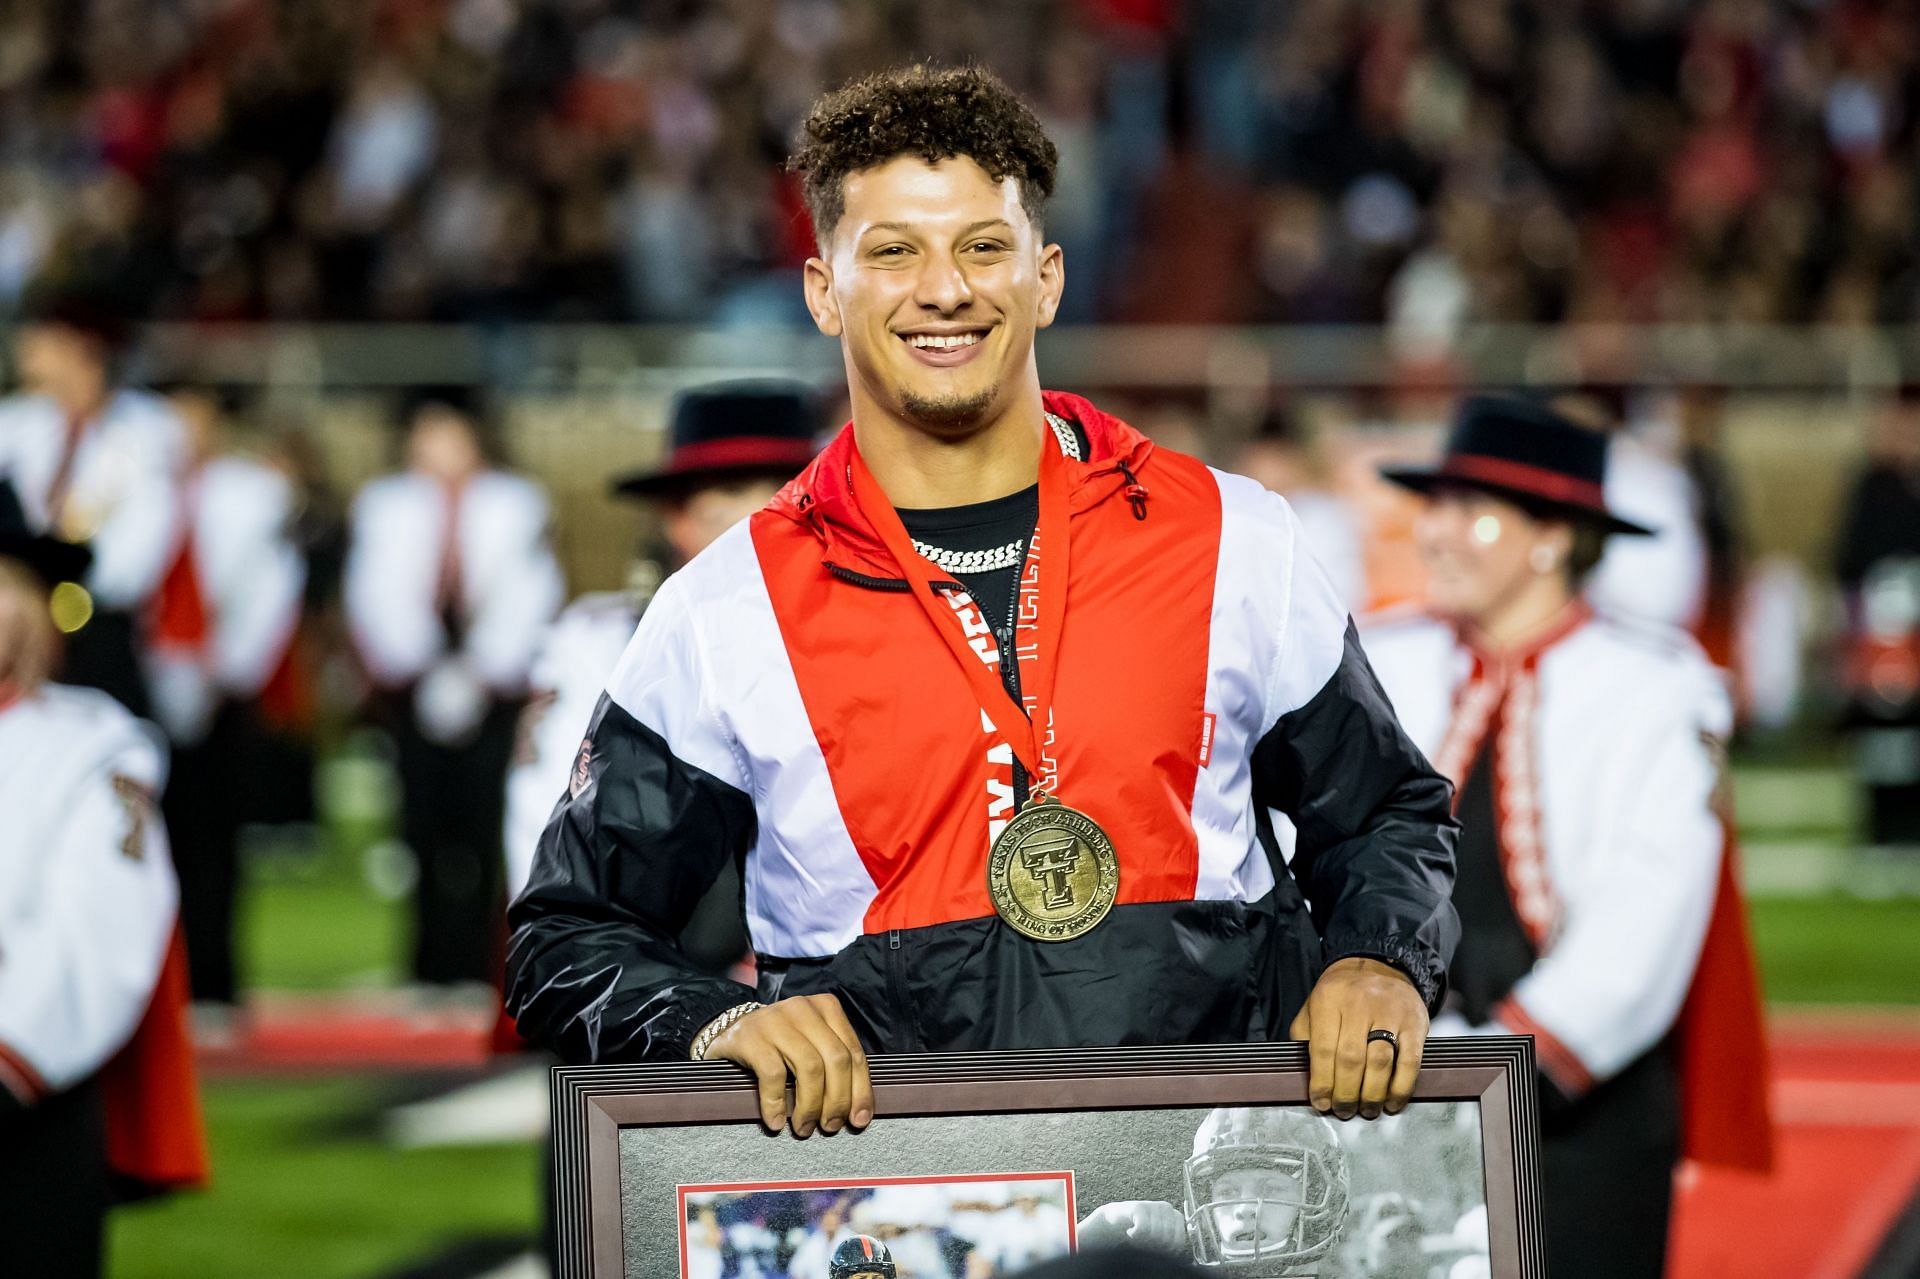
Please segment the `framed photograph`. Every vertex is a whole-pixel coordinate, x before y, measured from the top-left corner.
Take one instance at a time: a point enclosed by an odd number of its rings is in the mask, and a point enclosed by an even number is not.
[[[1409,1279],[1530,1279],[1543,1273],[1535,1167],[1537,1126],[1532,1042],[1521,1037],[1430,1041],[1414,1102],[1401,1116],[1338,1122],[1308,1107],[1306,1046],[1299,1043],[879,1057],[870,1062],[878,1114],[867,1130],[799,1139],[761,1127],[750,1077],[729,1062],[558,1068],[552,1073],[560,1274],[568,1279],[825,1279],[830,1255],[847,1239],[877,1239],[891,1252],[900,1279],[992,1279],[1082,1248],[1123,1241],[1147,1244],[1232,1276],[1385,1276]]]

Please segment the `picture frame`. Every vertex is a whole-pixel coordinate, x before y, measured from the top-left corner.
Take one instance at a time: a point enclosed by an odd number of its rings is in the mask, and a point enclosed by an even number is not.
[[[563,1279],[696,1278],[721,1273],[714,1250],[766,1249],[753,1272],[782,1274],[801,1249],[820,1250],[827,1231],[861,1230],[862,1211],[894,1242],[966,1250],[966,1224],[983,1212],[1025,1212],[1036,1257],[1073,1249],[1099,1224],[1138,1201],[1180,1211],[1198,1251],[1230,1200],[1197,1201],[1193,1178],[1206,1127],[1254,1115],[1293,1130],[1307,1117],[1340,1140],[1342,1153],[1306,1167],[1338,1167],[1346,1181],[1339,1248],[1372,1248],[1376,1239],[1411,1239],[1444,1269],[1454,1256],[1486,1258],[1450,1273],[1531,1279],[1545,1273],[1537,1180],[1537,1108],[1532,1041],[1522,1036],[1429,1040],[1414,1098],[1404,1115],[1371,1121],[1319,1119],[1307,1104],[1308,1059],[1305,1043],[1087,1049],[876,1057],[870,1061],[877,1116],[867,1130],[799,1139],[761,1127],[754,1085],[745,1070],[726,1062],[557,1067],[552,1071],[558,1272]],[[1326,1217],[1326,1189],[1302,1191],[1297,1218]],[[1332,1177],[1302,1172],[1303,1185],[1332,1185]],[[1427,1169],[1418,1187],[1394,1184]],[[1012,1273],[984,1263],[967,1273]],[[1175,1207],[1183,1162],[1186,1201]],[[1439,1229],[1459,1211],[1451,1234]]]

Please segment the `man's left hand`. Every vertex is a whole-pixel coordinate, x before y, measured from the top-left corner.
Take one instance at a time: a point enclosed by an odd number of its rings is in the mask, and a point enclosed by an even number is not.
[[[1425,1004],[1410,978],[1397,968],[1376,960],[1351,956],[1327,966],[1291,1027],[1290,1038],[1308,1040],[1310,1064],[1309,1095],[1315,1109],[1344,1120],[1358,1114],[1370,1120],[1383,1112],[1396,1115],[1409,1103],[1420,1066],[1429,1024]],[[1367,1039],[1373,1029],[1391,1032],[1396,1043]]]

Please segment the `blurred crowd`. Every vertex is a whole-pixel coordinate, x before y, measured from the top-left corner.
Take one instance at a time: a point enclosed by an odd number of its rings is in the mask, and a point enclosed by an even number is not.
[[[1060,1183],[982,1182],[975,1184],[893,1184],[844,1190],[722,1193],[688,1207],[686,1272],[690,1279],[806,1279],[827,1274],[830,1249],[849,1229],[882,1240],[902,1273],[921,1279],[983,1279],[1010,1274],[1057,1253],[1067,1235],[1067,1210]]]
[[[1033,99],[1062,155],[1048,232],[1068,249],[1067,319],[1390,323],[1416,354],[1466,322],[1588,320],[1872,323],[1914,320],[1916,43],[1910,5],[1852,0],[1592,0],[1586,4],[1322,0],[992,0],[956,7],[883,0],[86,0],[18,0],[0,11],[0,308],[45,272],[112,281],[132,313],[182,320],[599,320],[767,322],[802,320],[789,272],[811,242],[784,158],[803,107],[824,87],[902,56],[983,60]]]

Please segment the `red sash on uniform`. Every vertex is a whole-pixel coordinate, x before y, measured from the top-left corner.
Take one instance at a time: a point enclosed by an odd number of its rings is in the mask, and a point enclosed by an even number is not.
[[[1762,1172],[1772,1169],[1774,1145],[1770,1106],[1768,1057],[1759,985],[1744,902],[1737,878],[1738,844],[1731,823],[1723,822],[1725,840],[1716,898],[1693,981],[1676,1026],[1680,1084],[1683,1157],[1701,1162]]]
[[[100,1072],[109,1164],[114,1173],[133,1182],[139,1191],[153,1193],[202,1185],[209,1178],[210,1166],[187,1020],[188,986],[184,942],[176,925],[152,1000],[132,1038]]]
[[[209,616],[204,591],[194,564],[194,540],[190,528],[182,536],[177,553],[154,595],[147,620],[149,640],[155,648],[183,654],[203,654],[210,634]]]

